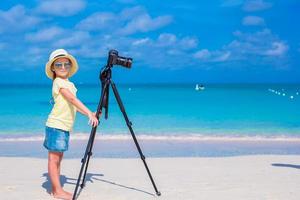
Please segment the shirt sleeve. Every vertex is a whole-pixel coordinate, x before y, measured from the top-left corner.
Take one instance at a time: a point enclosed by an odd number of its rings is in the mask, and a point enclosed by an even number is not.
[[[72,85],[76,94],[77,90],[76,86],[72,83]]]
[[[67,81],[65,81],[61,79],[57,78],[54,80],[53,87],[53,91],[52,89],[53,94],[58,95],[59,93],[60,88],[68,88],[68,86],[66,82]]]

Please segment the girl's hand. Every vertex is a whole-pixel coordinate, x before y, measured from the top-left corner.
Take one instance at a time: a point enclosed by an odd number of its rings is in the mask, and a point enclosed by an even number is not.
[[[88,124],[94,127],[96,127],[98,124],[99,123],[98,120],[95,115],[97,114],[95,113],[89,112],[88,117],[89,119]]]
[[[101,117],[102,111],[100,111],[99,114],[99,119]],[[94,116],[96,116],[97,111],[95,111],[94,113],[93,111]]]

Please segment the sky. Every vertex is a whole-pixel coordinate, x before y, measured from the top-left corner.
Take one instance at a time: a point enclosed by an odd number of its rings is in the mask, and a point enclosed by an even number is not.
[[[0,6],[0,84],[48,84],[52,83],[45,75],[44,68],[51,52],[56,49],[61,48],[65,49],[75,57],[79,64],[79,71],[70,79],[76,82],[86,84],[99,83],[99,71],[106,63],[108,52],[111,48],[119,51],[119,55],[133,58],[133,64],[131,70],[117,65],[113,67],[113,81],[123,83],[299,83],[300,71],[300,0],[222,0],[200,1],[192,0],[188,1],[170,0],[159,1],[155,0],[112,0],[108,1],[67,0],[63,1],[53,0],[30,0],[24,1],[2,0]]]

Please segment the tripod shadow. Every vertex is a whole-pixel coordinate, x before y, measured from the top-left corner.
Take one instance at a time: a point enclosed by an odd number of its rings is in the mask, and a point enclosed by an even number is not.
[[[92,183],[93,183],[93,180],[99,181],[121,187],[128,189],[129,189],[140,192],[153,196],[155,196],[154,194],[146,191],[142,190],[132,187],[127,186],[114,182],[99,178],[96,177],[103,176],[104,176],[103,174],[99,174],[87,173],[86,176],[86,181],[88,181]],[[82,190],[82,189],[81,187],[76,198],[79,196]]]
[[[45,173],[41,176],[46,177],[46,178],[45,182],[42,183],[42,186],[45,190],[46,188],[47,193],[51,194],[51,183],[50,178],[48,173]],[[60,178],[60,182],[62,187],[63,187],[65,183],[66,184],[76,185],[76,180],[78,179],[69,178],[64,175],[61,175]],[[70,182],[71,181],[73,182]]]
[[[272,163],[272,166],[279,167],[287,167],[291,168],[300,169],[300,165],[287,164],[277,163]]]
[[[93,179],[98,180],[94,177],[101,176],[105,176],[102,174],[96,174],[86,173],[85,182],[85,186],[87,181],[88,182],[94,183]],[[79,197],[81,192],[83,188],[80,187],[80,186],[82,182],[82,181],[81,179],[79,186],[79,190],[77,194],[76,199]],[[77,182],[77,178],[76,181],[75,186]]]

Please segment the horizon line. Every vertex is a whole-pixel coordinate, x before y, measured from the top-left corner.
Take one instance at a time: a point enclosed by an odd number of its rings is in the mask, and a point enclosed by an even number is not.
[[[257,85],[261,84],[266,85],[280,84],[287,85],[295,85],[300,84],[300,82],[131,82],[133,83],[127,82],[115,82],[116,84],[123,85],[193,85],[197,84],[208,85]],[[51,83],[0,83],[0,86],[39,86],[49,86],[53,84]],[[86,86],[95,85],[100,85],[100,83],[86,83],[79,81],[80,82],[75,81],[76,85]]]

